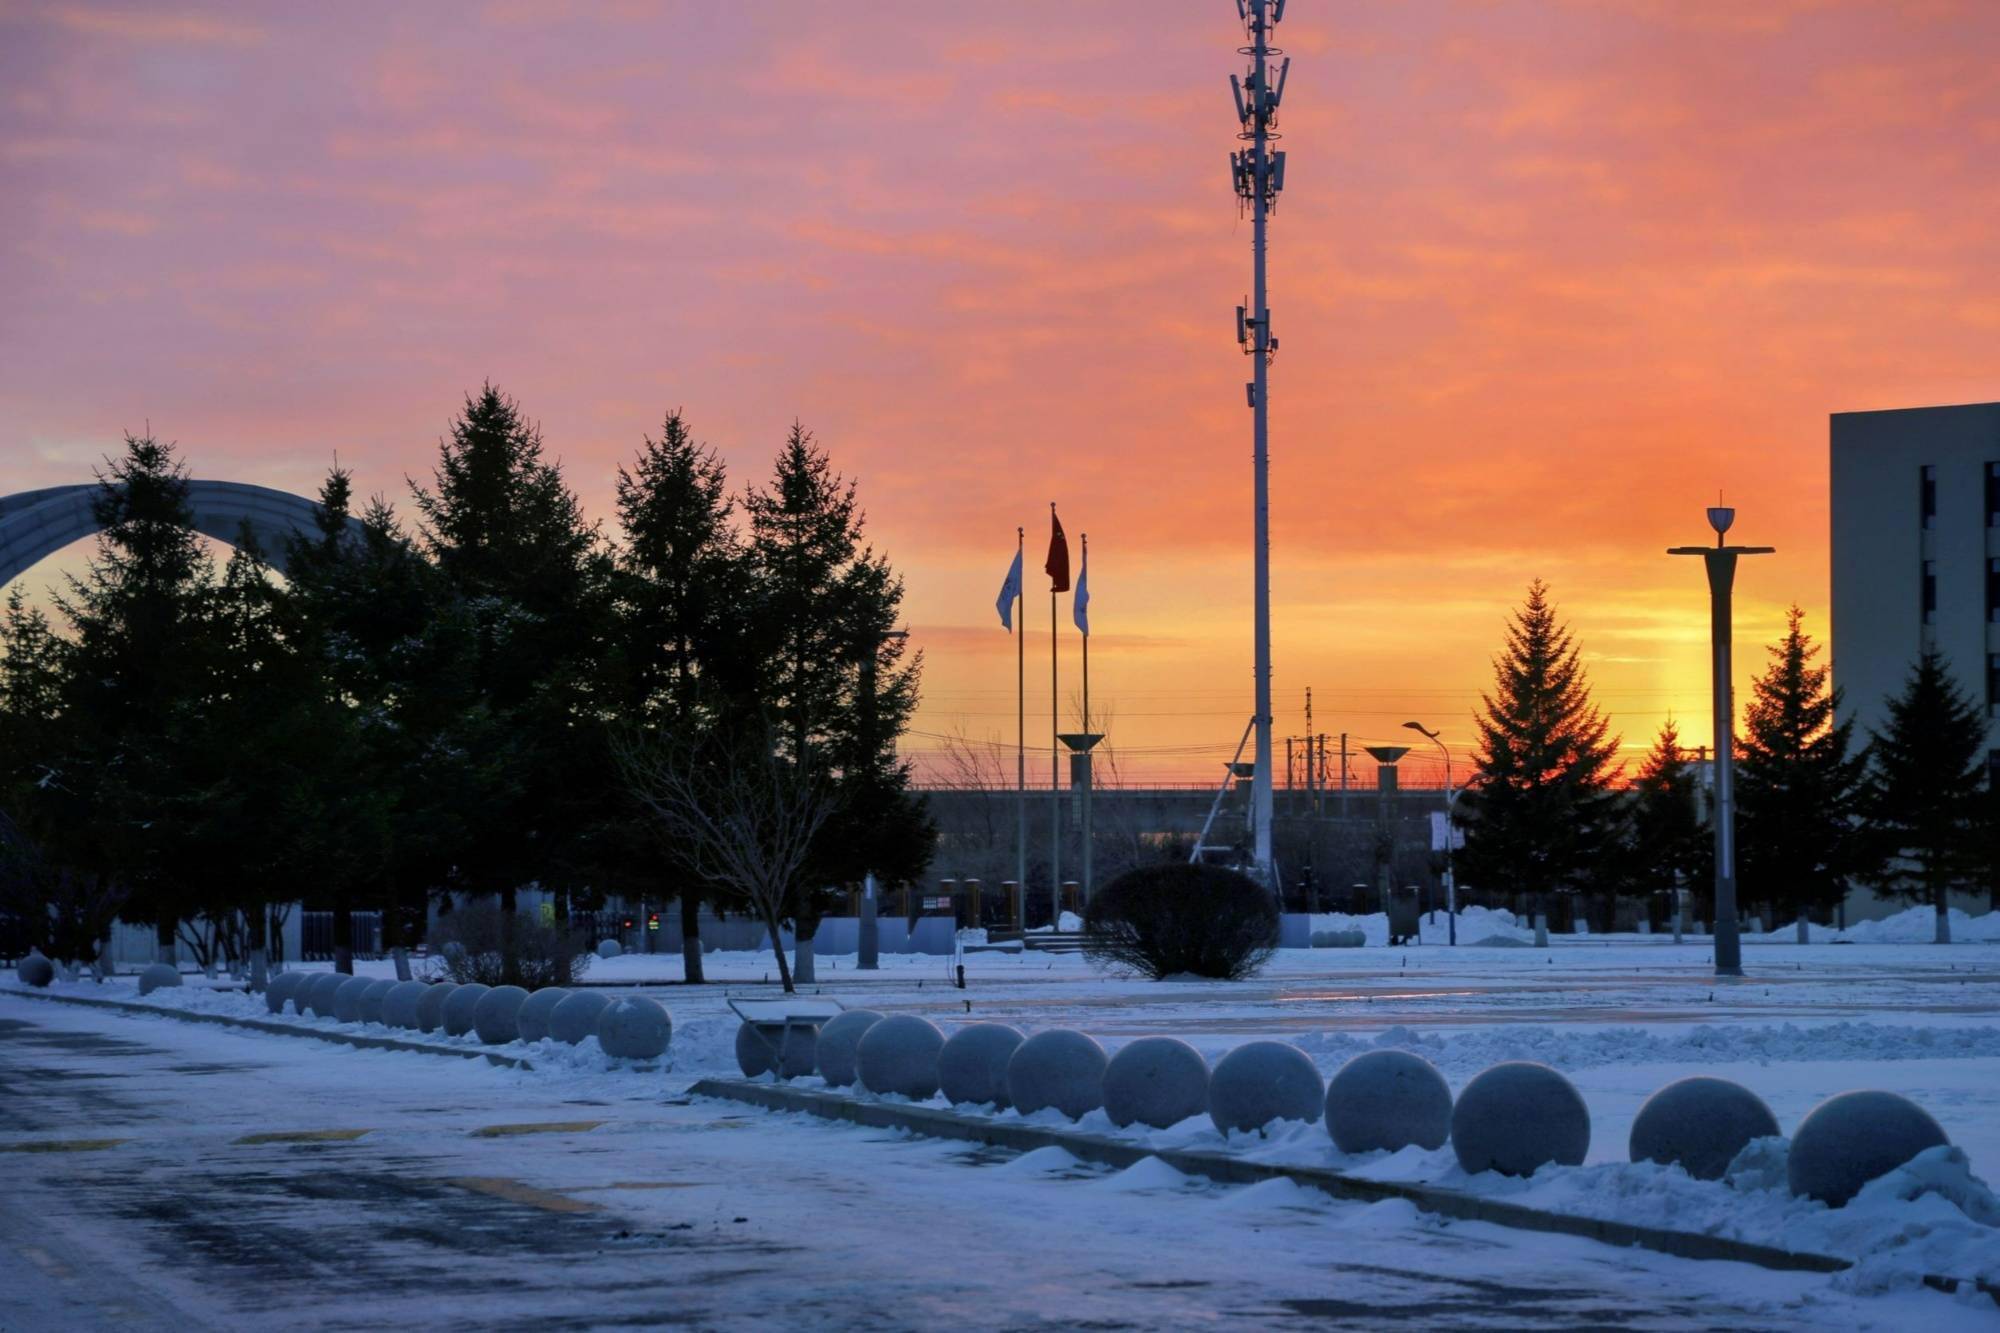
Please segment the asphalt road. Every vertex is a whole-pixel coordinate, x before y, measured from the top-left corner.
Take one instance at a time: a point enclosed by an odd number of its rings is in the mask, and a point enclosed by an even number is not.
[[[1821,1278],[1679,1261],[1570,1240],[1422,1219],[1404,1205],[1341,1205],[1296,1191],[1120,1180],[1104,1172],[679,1098],[671,1075],[640,1093],[577,1095],[547,1077],[432,1056],[351,1051],[286,1037],[237,1033],[0,995],[0,1327],[7,1330],[312,1328],[561,1329],[674,1327],[1155,1329],[1172,1327],[1779,1328],[1895,1324],[1902,1315],[1840,1296]]]

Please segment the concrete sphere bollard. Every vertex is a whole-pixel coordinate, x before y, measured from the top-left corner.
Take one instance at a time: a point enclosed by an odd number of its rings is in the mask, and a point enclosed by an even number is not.
[[[1208,1111],[1209,1069],[1202,1055],[1185,1041],[1169,1037],[1143,1037],[1127,1044],[1110,1057],[1103,1079],[1103,1107],[1114,1124],[1122,1128],[1135,1124],[1164,1129]]]
[[[265,1001],[268,1011],[273,1014],[282,1014],[288,1000],[292,999],[306,979],[304,974],[293,972],[283,972],[270,976],[265,993]]]
[[[1462,1089],[1452,1114],[1451,1137],[1461,1168],[1470,1175],[1490,1170],[1513,1176],[1528,1176],[1545,1164],[1581,1165],[1588,1151],[1591,1128],[1589,1111],[1581,1095],[1558,1071],[1535,1062],[1506,1062],[1483,1071]]]
[[[912,1015],[893,1015],[870,1025],[857,1044],[856,1067],[859,1084],[866,1090],[879,1095],[896,1094],[920,1101],[933,1097],[938,1092],[938,1059],[944,1044],[943,1033],[928,1020]]]
[[[616,939],[606,938],[598,943],[595,950],[596,956],[601,959],[613,959],[621,956],[623,951],[622,946]]]
[[[529,997],[526,989],[516,986],[504,985],[489,989],[477,999],[473,1013],[473,1029],[480,1041],[486,1044],[505,1044],[518,1039],[517,1015],[521,1006]]]
[[[174,966],[163,963],[155,963],[145,968],[139,975],[138,988],[139,995],[144,996],[157,989],[168,987],[178,987],[184,984],[179,972]]]
[[[516,1014],[517,1035],[520,1040],[527,1042],[537,1042],[549,1036],[549,1021],[555,1007],[572,993],[566,988],[550,986],[533,991],[522,1004]]]
[[[1072,1120],[1103,1106],[1103,1081],[1108,1062],[1103,1048],[1090,1036],[1071,1029],[1050,1029],[1026,1039],[1013,1053],[1007,1065],[1006,1085],[1010,1101],[1023,1116],[1051,1107]]]
[[[660,1058],[671,1041],[672,1022],[668,1011],[655,1001],[640,995],[621,998],[607,1006],[599,1016],[597,1030],[598,1041],[606,1055],[616,1059],[649,1060]]]
[[[375,983],[374,979],[363,976],[353,976],[345,979],[334,991],[332,1005],[334,1017],[339,1022],[352,1023],[361,1021],[361,998]]]
[[[1706,1076],[1680,1078],[1651,1094],[1634,1119],[1629,1138],[1629,1160],[1681,1166],[1691,1177],[1703,1180],[1721,1180],[1735,1157],[1752,1140],[1780,1135],[1779,1123],[1766,1104],[1749,1089],[1730,1081]]]
[[[429,983],[416,1003],[416,1028],[424,1034],[441,1030],[443,1023],[443,1008],[451,993],[457,989],[457,984],[449,982]]]
[[[757,1024],[745,1021],[739,1025],[734,1041],[734,1056],[745,1077],[757,1078],[775,1069],[772,1048],[781,1046],[783,1053],[783,1068],[779,1076],[788,1079],[812,1074],[816,1066],[817,1041],[815,1032],[808,1028],[794,1028],[787,1038],[781,1024],[764,1025],[767,1030],[760,1033]]]
[[[418,1028],[418,1005],[424,995],[432,988],[423,982],[413,980],[395,983],[382,1000],[380,1008],[380,1021],[387,1027],[413,1031]]]
[[[551,1011],[548,1023],[548,1036],[574,1046],[595,1033],[597,1022],[603,1010],[609,1006],[610,1001],[604,995],[584,990],[572,992]]]
[[[1443,1146],[1450,1134],[1453,1104],[1449,1084],[1430,1062],[1405,1050],[1384,1049],[1367,1052],[1348,1061],[1329,1081],[1324,1106],[1326,1129],[1341,1153],[1392,1152],[1414,1145],[1431,1151]]]
[[[449,1036],[464,1036],[474,1031],[476,1010],[480,999],[492,988],[480,983],[461,984],[446,998],[441,1014],[443,1032]]]
[[[382,1009],[387,996],[399,983],[393,978],[384,978],[372,982],[368,988],[361,993],[358,1006],[360,1021],[378,1024],[382,1023]]]
[[[1274,1120],[1316,1121],[1322,1115],[1325,1090],[1320,1074],[1308,1056],[1296,1046],[1276,1041],[1256,1041],[1231,1049],[1211,1070],[1207,1108],[1219,1132],[1261,1130]]]
[[[17,967],[17,979],[24,985],[39,988],[46,987],[51,984],[55,976],[54,965],[45,957],[38,955],[31,955],[20,962]]]
[[[305,998],[303,1007],[319,1018],[332,1019],[335,1015],[334,1001],[337,991],[350,979],[347,975],[336,972],[327,972],[312,977],[301,990]]]
[[[1949,1143],[1946,1133],[1928,1113],[1908,1099],[1887,1091],[1854,1091],[1830,1097],[1807,1115],[1793,1135],[1787,1160],[1788,1185],[1793,1194],[1817,1199],[1831,1207],[1842,1207],[1870,1181],[1898,1168],[1923,1151]]]
[[[1024,1034],[1012,1026],[996,1023],[976,1023],[959,1029],[948,1038],[939,1055],[939,1084],[945,1098],[955,1104],[993,1105],[1004,1110],[1012,1104],[1007,1085],[1007,1070],[1013,1054],[1024,1041]]]
[[[858,1043],[865,1032],[883,1017],[879,1012],[863,1009],[846,1010],[822,1025],[815,1041],[815,1063],[819,1073],[829,1086],[840,1087],[852,1086],[857,1076],[856,1064]]]

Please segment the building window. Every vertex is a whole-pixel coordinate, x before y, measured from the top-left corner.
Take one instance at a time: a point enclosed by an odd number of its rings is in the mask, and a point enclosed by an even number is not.
[[[1931,625],[1935,623],[1937,606],[1937,562],[1933,560],[1924,560],[1921,567],[1921,597],[1922,619],[1924,624]]]
[[[1926,529],[1934,528],[1937,514],[1937,470],[1935,465],[1923,465],[1920,470],[1920,510],[1922,526]]]
[[[1990,622],[2000,623],[2000,558],[1989,558],[1986,595],[1988,617]]]
[[[2000,527],[2000,462],[1988,462],[1986,466],[1985,492],[1987,521],[1989,527]]]

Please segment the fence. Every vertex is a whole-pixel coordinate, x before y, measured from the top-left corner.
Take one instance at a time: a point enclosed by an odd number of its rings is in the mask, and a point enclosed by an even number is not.
[[[300,961],[326,961],[334,958],[336,950],[335,915],[332,911],[300,911]],[[353,956],[359,958],[378,958],[382,956],[381,929],[382,914],[378,911],[355,911],[350,916],[350,946]]]

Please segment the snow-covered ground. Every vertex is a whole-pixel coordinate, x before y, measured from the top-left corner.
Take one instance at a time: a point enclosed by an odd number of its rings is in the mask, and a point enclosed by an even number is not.
[[[1539,1206],[1861,1258],[1854,1272],[1804,1282],[1823,1299],[1851,1300],[1855,1319],[1899,1323],[1880,1302],[1909,1300],[1924,1271],[2000,1279],[1999,1209],[1977,1179],[2000,1180],[2000,954],[1991,917],[1953,923],[1956,943],[1792,943],[1789,930],[1746,945],[1746,979],[1717,983],[1705,941],[1674,945],[1669,937],[1555,937],[1550,947],[1281,950],[1263,976],[1247,983],[1149,982],[1103,975],[1077,955],[975,953],[965,956],[967,988],[955,987],[948,958],[884,956],[879,972],[857,972],[853,957],[820,957],[817,990],[852,1006],[923,1014],[945,1025],[980,1020],[1087,1030],[1110,1047],[1144,1034],[1181,1035],[1213,1058],[1242,1041],[1269,1036],[1297,1043],[1328,1076],[1354,1054],[1385,1044],[1419,1051],[1458,1088],[1484,1067],[1505,1059],[1544,1060],[1571,1077],[1592,1109],[1593,1140],[1583,1168],[1548,1168],[1528,1182],[1462,1175],[1449,1149],[1349,1159],[1313,1124],[1226,1145],[1261,1157],[1494,1194]],[[1925,1163],[1926,1180],[1889,1180],[1843,1211],[1791,1200],[1769,1158],[1730,1187],[1627,1161],[1626,1138],[1639,1105],[1661,1085],[1695,1072],[1735,1079],[1765,1098],[1786,1134],[1825,1096],[1858,1087],[1885,1087],[1915,1099],[1940,1121],[1963,1157]],[[729,996],[773,994],[768,954],[709,954],[707,987],[681,986],[679,956],[635,954],[592,964],[587,983],[632,985],[670,1008],[676,1028],[666,1068],[620,1068],[594,1049],[545,1042],[504,1048],[536,1065],[527,1072],[298,1044],[314,1069],[388,1060],[422,1081],[502,1082],[533,1098],[652,1104],[707,1075],[736,1076]],[[192,983],[148,997],[149,1004],[269,1018],[261,1000]],[[1205,1119],[1150,1136],[1165,1146],[1226,1146]],[[131,978],[58,985],[61,992],[134,999]],[[748,1124],[783,1141],[807,1131],[787,1117],[754,1116]],[[1352,1226],[1345,1208],[1316,1204],[1327,1228]],[[1385,1228],[1421,1225],[1407,1218],[1382,1205],[1372,1213]],[[872,1141],[862,1129],[815,1126],[809,1133]],[[1220,1199],[1186,1224],[1226,1224]],[[35,1018],[55,1007],[12,1002],[4,1012]],[[1949,1305],[1972,1318],[2000,1319],[1991,1305]],[[1876,933],[1911,930],[1927,921],[1879,924]],[[1116,1134],[1099,1112],[1080,1127]],[[197,1046],[208,1028],[179,1028]],[[287,1016],[304,1029],[335,1025]],[[389,975],[386,962],[360,970]]]

